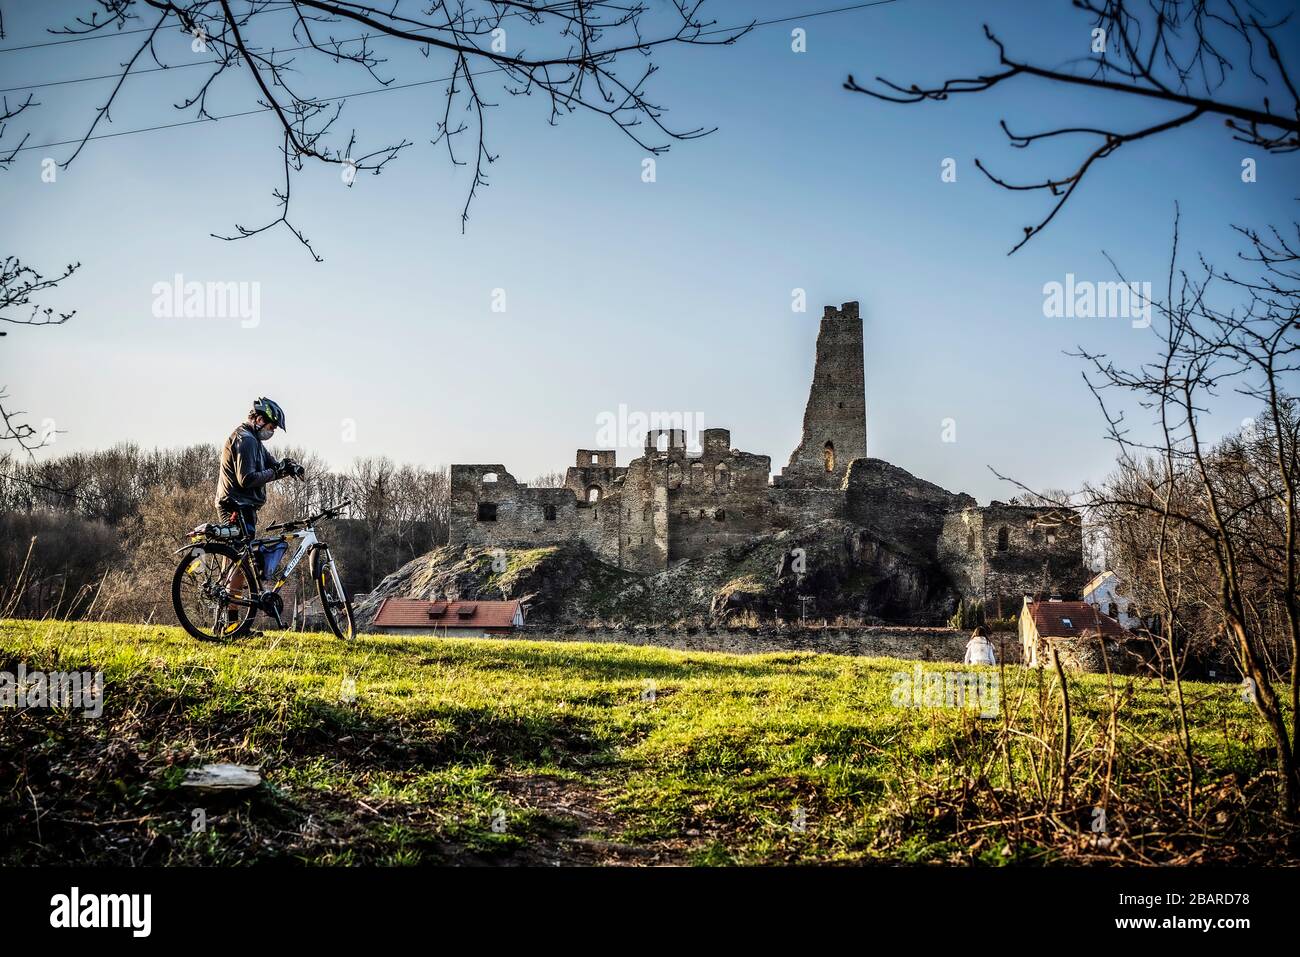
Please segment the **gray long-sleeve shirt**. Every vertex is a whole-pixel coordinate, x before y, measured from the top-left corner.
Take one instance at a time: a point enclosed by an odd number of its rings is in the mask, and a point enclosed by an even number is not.
[[[278,462],[271,455],[249,426],[242,424],[231,433],[223,448],[215,503],[219,509],[231,509],[250,506],[259,509],[266,501],[265,485],[273,479]]]

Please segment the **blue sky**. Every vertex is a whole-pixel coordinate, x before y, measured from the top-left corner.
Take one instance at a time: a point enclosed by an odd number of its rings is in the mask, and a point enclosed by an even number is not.
[[[649,89],[676,127],[720,127],[657,158],[656,182],[642,182],[643,151],[600,118],[575,114],[550,127],[541,100],[496,95],[487,133],[497,159],[461,233],[459,215],[470,175],[429,142],[443,101],[436,85],[351,100],[340,123],[371,147],[405,137],[415,142],[379,176],[362,175],[347,189],[335,167],[309,167],[294,180],[294,218],[326,260],[316,264],[284,230],[229,244],[208,236],[275,218],[271,189],[279,184],[278,132],[268,114],[93,142],[53,183],[41,182],[41,159],[67,160],[71,147],[27,150],[0,179],[4,249],[48,270],[75,259],[84,266],[49,303],[79,310],[66,327],[12,332],[0,353],[0,377],[19,406],[65,430],[43,455],[131,440],[147,446],[222,440],[256,394],[272,395],[288,409],[291,442],[314,448],[339,467],[361,454],[422,463],[502,462],[520,479],[571,464],[574,448],[595,446],[599,416],[619,409],[700,414],[706,427],[730,427],[734,447],[769,454],[777,471],[797,444],[821,305],[859,299],[865,318],[869,453],[982,500],[1015,494],[988,466],[1038,487],[1071,487],[1107,472],[1113,456],[1071,350],[1080,345],[1132,362],[1155,348],[1150,334],[1124,319],[1046,319],[1042,309],[1045,282],[1113,279],[1108,252],[1132,279],[1163,285],[1175,202],[1181,203],[1184,247],[1225,263],[1236,250],[1229,225],[1289,221],[1294,216],[1295,158],[1268,156],[1231,141],[1213,119],[1122,150],[1094,170],[1053,226],[1013,257],[1005,253],[1046,208],[1044,196],[1008,194],[987,182],[971,163],[978,156],[1009,177],[1034,179],[1073,167],[1085,141],[1011,151],[997,125],[1002,116],[1020,130],[1102,122],[1125,129],[1171,110],[1019,82],[983,95],[904,108],[843,91],[846,74],[929,81],[994,67],[979,27],[987,21],[1015,53],[1050,66],[1087,53],[1090,25],[1066,4],[899,2],[762,28],[732,46],[665,50]],[[118,37],[0,54],[0,89],[109,72],[138,38]],[[186,280],[259,283],[260,321],[155,317],[152,287],[180,273]],[[111,86],[104,81],[43,88],[25,126],[35,146],[79,136]],[[102,133],[178,121],[171,105],[193,88],[200,68],[131,78]],[[6,9],[7,48],[44,40],[55,13],[84,6],[61,2]],[[836,7],[798,0],[714,3],[707,5],[722,25]],[[327,96],[375,87],[358,68],[309,69],[303,80]],[[252,108],[252,79],[232,72],[214,94],[214,112]],[[390,68],[400,83],[446,75],[446,62],[398,55]],[[1256,410],[1229,395],[1213,412],[1212,430],[1227,431]],[[192,55],[179,35],[159,45],[174,65]],[[807,29],[807,53],[791,52],[791,28]],[[1258,182],[1241,182],[1242,158],[1258,160]],[[791,312],[793,289],[806,289],[808,312]],[[957,182],[941,182],[941,161],[956,159]],[[506,291],[506,313],[491,311],[495,289]],[[956,420],[956,442],[941,441],[946,418]]]

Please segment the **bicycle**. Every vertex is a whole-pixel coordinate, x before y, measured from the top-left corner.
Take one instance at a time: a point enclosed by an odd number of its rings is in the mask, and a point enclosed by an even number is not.
[[[218,641],[234,639],[248,633],[259,610],[269,616],[283,629],[283,600],[279,593],[303,558],[309,557],[311,578],[315,581],[323,612],[331,631],[341,640],[351,640],[355,633],[352,605],[343,585],[329,546],[317,538],[315,527],[319,521],[337,517],[350,503],[346,501],[310,517],[269,525],[267,531],[280,531],[275,537],[248,539],[239,526],[203,524],[188,534],[189,542],[175,551],[182,556],[172,579],[172,603],[179,622],[190,635],[201,640]],[[238,573],[242,573],[243,586],[234,586]],[[298,545],[291,557],[285,557],[294,542]]]

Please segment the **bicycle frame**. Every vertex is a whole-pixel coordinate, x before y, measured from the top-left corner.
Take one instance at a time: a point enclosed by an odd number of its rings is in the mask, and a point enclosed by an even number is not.
[[[290,544],[297,539],[299,544],[297,549],[287,561],[282,557],[269,584],[271,591],[278,591],[284,586],[302,559],[320,544],[314,529],[309,527],[300,531],[289,532],[279,536],[280,540]],[[263,586],[269,583],[259,582]],[[258,571],[259,580],[262,574]]]
[[[266,592],[277,592],[284,587],[303,558],[318,548],[329,549],[318,538],[313,527],[303,529],[287,532],[276,537],[288,544],[296,542],[298,547],[289,558],[282,558],[269,581],[265,581],[254,548],[255,544],[272,542],[276,539],[264,538],[245,542],[241,550],[241,556],[249,556],[253,580],[245,583],[249,591],[248,598],[229,598],[229,604],[261,608],[261,596]],[[332,579],[338,594],[344,593],[342,583],[331,555],[328,563]],[[238,561],[223,574],[223,584],[227,584],[239,568]],[[182,551],[195,545],[187,545],[177,551]]]

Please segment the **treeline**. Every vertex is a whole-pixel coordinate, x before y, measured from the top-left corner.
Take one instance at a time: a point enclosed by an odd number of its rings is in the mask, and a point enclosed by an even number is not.
[[[1101,534],[1107,566],[1117,573],[1128,600],[1135,603],[1159,631],[1159,648],[1169,665],[1182,670],[1191,662],[1224,675],[1244,672],[1239,635],[1224,610],[1225,594],[1240,608],[1246,626],[1257,639],[1264,669],[1274,681],[1289,676],[1296,626],[1300,616],[1297,494],[1300,489],[1300,403],[1284,398],[1237,433],[1207,447],[1198,455],[1156,453],[1122,462],[1106,480],[1085,490],[1083,498],[1090,520]]]
[[[214,444],[147,450],[130,443],[92,452],[74,452],[38,461],[10,452],[0,453],[0,611],[22,617],[73,616],[90,612],[117,620],[170,621],[170,577],[175,564],[173,552],[191,527],[219,518],[213,501],[221,450]],[[389,572],[448,539],[449,481],[447,469],[397,464],[385,457],[358,458],[346,471],[330,471],[321,457],[305,449],[275,446],[277,457],[291,456],[306,467],[305,479],[273,482],[258,520],[261,527],[350,499],[345,517],[325,528],[353,593],[368,591]]]

